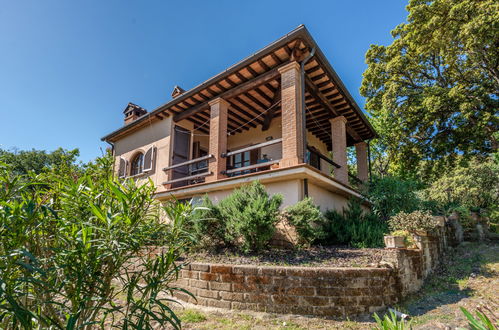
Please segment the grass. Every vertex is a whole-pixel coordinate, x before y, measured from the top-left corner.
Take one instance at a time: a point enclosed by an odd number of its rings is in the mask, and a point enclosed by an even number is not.
[[[444,261],[428,279],[420,292],[409,297],[401,304],[394,307],[398,310],[409,314],[413,320],[412,324],[414,329],[436,329],[448,326],[452,328],[461,327],[467,327],[467,322],[459,307],[464,306],[473,313],[477,304],[484,304],[498,311],[499,291],[499,246],[495,243],[464,243],[444,257]],[[317,329],[372,329],[375,325],[373,318],[363,318],[344,321],[310,317],[261,313],[214,310],[199,311],[191,309],[179,310],[184,329],[232,329],[236,330],[253,329],[276,329],[280,330]]]

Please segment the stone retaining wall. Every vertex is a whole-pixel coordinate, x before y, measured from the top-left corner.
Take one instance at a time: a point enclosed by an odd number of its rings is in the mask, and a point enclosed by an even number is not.
[[[180,291],[174,295],[180,299],[197,305],[230,309],[268,312],[341,317],[373,312],[384,308],[397,301],[396,278],[394,271],[387,268],[330,268],[232,265],[193,263],[181,272],[181,279],[176,283],[193,294],[197,300]]]
[[[276,313],[327,316],[340,318],[369,313],[383,309],[398,302],[407,294],[419,290],[424,280],[438,264],[444,250],[449,246],[459,244],[451,224],[448,222],[433,233],[416,237],[417,248],[412,249],[402,248],[387,249],[385,256],[380,264],[380,268],[346,268],[241,265],[210,264],[206,263],[192,263],[182,270],[177,285],[192,293],[197,300],[182,292],[176,292],[175,296],[181,300],[203,306],[240,310],[250,310]]]

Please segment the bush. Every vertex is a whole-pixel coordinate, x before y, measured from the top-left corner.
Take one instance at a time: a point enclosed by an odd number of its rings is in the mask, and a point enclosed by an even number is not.
[[[324,233],[323,228],[324,218],[318,206],[314,204],[312,199],[307,197],[294,205],[287,207],[283,213],[283,217],[288,220],[290,224],[294,226],[299,237],[299,244],[305,246],[311,245],[314,241],[324,239]]]
[[[112,177],[111,158],[105,158],[87,167],[84,173],[50,171],[38,176],[13,175],[9,167],[0,163],[0,328],[17,329],[47,328],[68,329],[99,327],[120,327],[130,329],[153,329],[153,319],[162,326],[171,325],[175,328],[180,328],[180,322],[169,306],[168,299],[162,298],[174,290],[169,284],[176,279],[181,265],[175,265],[175,258],[184,240],[176,231],[167,240],[161,233],[172,231],[174,225],[162,224],[159,219],[157,206],[152,196],[154,184],[138,186],[132,181],[119,182]],[[157,253],[143,253],[154,245],[160,245],[163,249]],[[182,209],[169,210],[178,217],[187,216]]]
[[[388,222],[390,230],[395,231],[399,231],[399,230],[411,232],[412,233],[420,231],[431,231],[438,227],[438,223],[434,218],[429,211],[415,211],[410,213],[401,212],[398,214],[390,218]]]
[[[420,188],[421,190],[421,184],[415,181],[405,180],[392,176],[387,176],[382,178],[373,178],[368,186],[367,196],[372,205],[372,211],[383,220],[386,220],[402,211],[407,212],[411,212],[422,208],[424,203],[419,197],[417,193]]]
[[[245,252],[261,250],[267,244],[274,234],[275,230],[275,226],[278,220],[279,208],[282,203],[282,195],[269,196],[264,186],[257,181],[253,181],[250,185],[246,185],[234,190],[234,192],[219,203],[217,207],[221,217],[226,225],[225,241],[233,241],[235,245],[237,245]]]
[[[247,185],[245,185],[233,191],[233,193],[215,205],[205,196],[202,202],[200,210],[193,213],[196,220],[195,231],[201,234],[200,243],[202,245],[222,244],[226,246],[231,246],[239,248],[245,252],[261,250],[269,241],[272,237],[275,231],[275,226],[278,220],[279,208],[282,202],[282,195],[269,196],[264,186],[257,181]]]
[[[378,218],[375,214],[363,212],[359,200],[353,199],[349,201],[347,208],[343,209],[343,215],[335,210],[328,210],[325,214],[326,220],[324,226],[325,237],[324,244],[335,244],[346,245],[354,247],[365,248],[384,247],[383,237],[388,228],[386,222]]]

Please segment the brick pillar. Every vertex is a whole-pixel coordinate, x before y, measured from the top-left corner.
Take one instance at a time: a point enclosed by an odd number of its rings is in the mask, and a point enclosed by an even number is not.
[[[217,98],[209,102],[210,108],[210,122],[209,145],[209,154],[213,154],[215,156],[209,162],[209,171],[214,174],[206,177],[206,182],[211,182],[226,177],[221,172],[226,170],[226,158],[222,158],[221,154],[227,152],[227,116],[229,104],[228,102],[221,98]]]
[[[348,185],[348,174],[346,142],[346,124],[347,120],[344,116],[340,116],[334,118],[330,120],[331,124],[332,134],[332,141],[333,161],[342,167],[338,168],[334,167],[334,177],[339,181],[347,185]]]
[[[280,167],[288,167],[303,163],[304,159],[303,143],[302,110],[301,87],[302,81],[300,71],[300,65],[294,61],[278,69],[281,75],[281,97],[282,119],[282,158],[280,162]]]
[[[355,144],[356,156],[357,170],[357,174],[358,178],[364,182],[367,182],[368,178],[368,162],[367,143],[365,142],[360,142]]]

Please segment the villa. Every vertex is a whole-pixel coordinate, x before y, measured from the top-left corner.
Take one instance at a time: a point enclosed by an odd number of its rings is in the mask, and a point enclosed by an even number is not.
[[[175,87],[170,101],[150,112],[130,102],[124,112],[124,126],[101,138],[113,146],[116,173],[123,178],[151,179],[156,187],[157,200],[198,198],[206,194],[215,201],[225,197],[236,187],[258,179],[271,194],[280,192],[283,196],[283,207],[294,204],[309,195],[321,209],[341,209],[351,196],[361,197],[360,193],[351,183],[368,181],[368,141],[377,134],[305,27],[301,26],[259,51],[188,91]],[[357,175],[349,174],[347,163],[347,147],[355,147]]]

